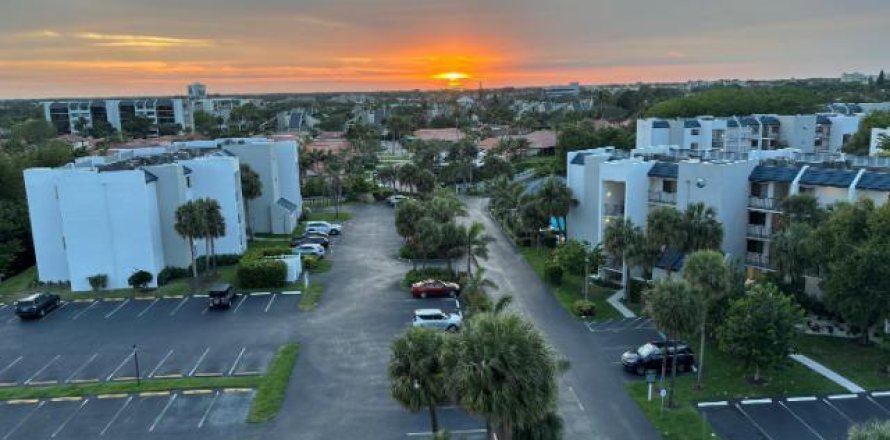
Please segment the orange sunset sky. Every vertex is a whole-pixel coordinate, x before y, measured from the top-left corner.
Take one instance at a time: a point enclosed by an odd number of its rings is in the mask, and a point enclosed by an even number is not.
[[[548,0],[429,1],[425,0],[149,0],[5,0],[0,7],[0,98],[63,96],[150,95],[182,94],[187,82],[202,81],[217,93],[298,92],[433,88],[459,83],[475,88],[480,82],[486,87],[558,84],[576,80],[586,84],[646,81],[684,81],[690,79],[837,76],[844,71],[875,71],[890,64],[890,52],[883,42],[890,41],[890,0],[749,0],[745,2],[690,0]],[[461,78],[443,74],[457,72]]]

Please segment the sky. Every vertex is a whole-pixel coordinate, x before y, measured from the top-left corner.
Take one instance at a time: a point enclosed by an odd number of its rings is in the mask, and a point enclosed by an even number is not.
[[[890,0],[878,0],[475,0],[3,0],[0,6],[0,98],[160,95],[184,95],[186,84],[197,81],[207,84],[211,93],[321,92],[443,88],[450,84],[469,88],[549,85],[578,81],[584,84],[678,81],[729,78],[749,79],[835,77],[846,71],[875,72],[890,65]],[[463,75],[456,81],[447,79],[452,71]]]

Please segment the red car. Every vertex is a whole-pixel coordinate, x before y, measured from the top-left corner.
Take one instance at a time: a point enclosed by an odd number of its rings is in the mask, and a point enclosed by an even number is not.
[[[438,296],[455,297],[459,295],[460,291],[460,285],[456,283],[437,280],[423,280],[415,283],[411,285],[411,292],[413,297],[418,298],[426,298],[429,296]]]

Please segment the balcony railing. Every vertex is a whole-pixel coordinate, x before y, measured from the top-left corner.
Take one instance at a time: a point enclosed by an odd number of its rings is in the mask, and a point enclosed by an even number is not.
[[[767,269],[772,269],[772,265],[768,256],[763,254],[752,252],[748,252],[746,255],[746,264],[750,266]]]
[[[770,227],[766,225],[751,224],[747,226],[747,233],[748,237],[763,239],[768,239],[772,236],[772,231]]]
[[[649,192],[648,199],[650,203],[668,204],[672,205],[676,204],[677,197],[677,193],[658,191],[653,192]]]
[[[751,196],[749,199],[748,205],[750,208],[766,210],[775,211],[781,211],[781,200],[776,198],[770,197],[758,197]]]
[[[603,215],[610,217],[623,217],[625,212],[625,206],[622,204],[607,204],[609,203],[603,205]]]
[[[618,258],[607,257],[603,263],[601,268],[612,271],[621,272],[623,269],[622,259]]]

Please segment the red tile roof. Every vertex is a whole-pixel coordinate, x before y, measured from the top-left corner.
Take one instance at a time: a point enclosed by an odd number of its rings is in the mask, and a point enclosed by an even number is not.
[[[465,136],[463,132],[456,128],[445,128],[443,129],[421,129],[414,132],[414,135],[417,139],[425,141],[441,141],[454,142],[459,141],[465,138]]]
[[[537,150],[551,148],[555,147],[557,140],[556,132],[551,130],[539,130],[523,135],[510,135],[499,137],[486,138],[478,143],[479,149],[488,150],[495,148],[503,138],[524,138],[528,140],[530,144],[530,149]]]

